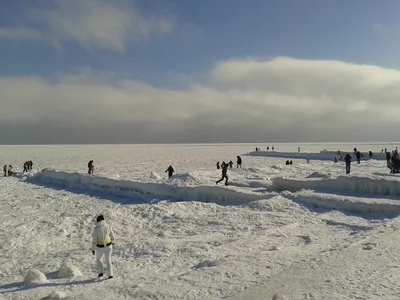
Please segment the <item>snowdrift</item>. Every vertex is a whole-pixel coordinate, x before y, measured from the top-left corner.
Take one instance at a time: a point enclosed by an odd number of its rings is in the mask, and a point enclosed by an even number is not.
[[[400,201],[385,199],[368,199],[356,197],[321,193],[316,193],[305,190],[294,194],[290,192],[286,191],[282,193],[282,196],[297,203],[308,205],[321,208],[360,213],[392,214],[400,215]]]
[[[322,178],[287,178],[277,177],[272,179],[272,186],[276,189],[281,191],[286,190],[293,192],[299,191],[305,189],[317,190],[319,191],[323,190],[333,192],[341,191],[381,195],[400,195],[400,181],[396,178],[388,176],[390,178],[386,178],[383,176],[374,178],[350,176],[339,176],[335,178],[320,179]]]
[[[42,171],[26,179],[27,181],[35,184],[50,185],[54,185],[61,188],[67,188],[77,190],[86,190],[113,195],[121,197],[139,199],[147,201],[159,200],[163,200],[167,199],[180,201],[184,200],[208,202],[239,202],[243,203],[256,200],[263,199],[262,195],[243,193],[228,188],[216,186],[179,186],[175,184],[161,183],[147,183],[107,178],[84,174],[63,172],[49,169],[43,169]],[[181,180],[188,181],[186,174]],[[179,179],[179,176],[175,175],[175,181]]]
[[[253,156],[272,157],[276,158],[299,159],[322,160],[331,160],[333,161],[335,157],[338,159],[343,155],[349,152],[353,157],[353,161],[356,161],[355,156],[352,151],[340,151],[341,154],[338,154],[337,151],[330,151],[310,152],[311,153],[303,152],[286,152],[264,151],[252,151],[246,155]],[[362,152],[361,160],[367,160],[371,159],[380,160],[386,160],[386,153],[373,153],[372,158],[369,158],[368,152]]]

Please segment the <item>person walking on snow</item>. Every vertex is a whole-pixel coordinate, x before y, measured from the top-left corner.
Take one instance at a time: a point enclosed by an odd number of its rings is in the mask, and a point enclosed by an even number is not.
[[[168,172],[168,178],[169,178],[173,175],[174,171],[173,167],[170,165],[165,172]]]
[[[94,229],[93,234],[92,250],[92,254],[96,256],[96,264],[98,272],[98,277],[102,277],[104,273],[104,266],[102,260],[103,254],[105,257],[105,262],[107,270],[107,274],[109,279],[113,278],[113,268],[111,260],[112,248],[113,247],[115,238],[114,233],[110,225],[105,222],[103,214],[97,217],[97,223]]]
[[[237,168],[241,168],[242,160],[240,156],[237,156]]]
[[[4,165],[3,169],[4,173],[4,177],[8,176],[7,175],[7,165]]]
[[[349,174],[350,172],[351,161],[352,157],[351,155],[347,153],[344,158],[346,165],[346,174]]]
[[[228,164],[224,162],[223,163],[221,166],[222,170],[222,178],[220,180],[216,181],[217,186],[218,184],[218,183],[222,181],[223,179],[227,179],[225,181],[225,185],[228,185],[228,178],[227,174]]]

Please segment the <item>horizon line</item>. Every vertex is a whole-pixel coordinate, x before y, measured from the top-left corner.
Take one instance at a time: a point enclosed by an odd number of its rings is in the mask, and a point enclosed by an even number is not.
[[[59,143],[51,144],[43,143],[21,144],[0,144],[0,148],[2,146],[137,146],[160,145],[256,145],[263,144],[267,146],[272,145],[292,144],[301,145],[327,145],[331,144],[350,145],[387,145],[400,143],[400,141],[379,141],[377,142],[279,142],[275,143],[271,142],[218,142],[214,142],[208,143],[204,142],[180,143],[175,142],[171,143],[92,143],[75,143],[65,144]]]

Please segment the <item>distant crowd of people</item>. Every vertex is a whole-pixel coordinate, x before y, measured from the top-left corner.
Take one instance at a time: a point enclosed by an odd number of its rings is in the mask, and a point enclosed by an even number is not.
[[[255,148],[256,152],[260,151],[262,150],[258,147]],[[270,151],[270,147],[268,145],[266,148],[267,151]],[[275,149],[273,145],[271,148],[271,151],[275,151]]]
[[[14,176],[15,174],[14,170],[12,165],[8,165],[6,163],[3,167],[4,177],[10,176]],[[33,163],[30,159],[29,161],[26,161],[23,165],[23,173],[27,172],[33,168]]]
[[[30,171],[28,170],[32,170],[33,166],[33,162],[31,161],[26,161],[23,166],[23,171],[24,173]]]
[[[396,149],[391,152],[387,151],[387,149],[386,148],[381,150],[381,153],[386,153],[387,167],[391,170],[390,173],[399,173],[400,171],[400,158],[398,153],[398,149],[396,146]],[[350,174],[351,168],[351,164],[353,157],[348,153],[347,153],[343,155],[338,149],[337,153],[341,155],[339,159],[340,160],[344,159],[346,168],[346,174]],[[361,159],[364,155],[355,147],[353,150],[353,154],[355,155],[357,164],[361,164]],[[374,156],[373,155],[372,151],[368,151],[368,155],[370,159]],[[337,163],[338,159],[335,157],[333,162]]]
[[[400,157],[398,153],[398,148],[397,148],[391,152],[388,152],[386,148],[381,150],[381,153],[386,153],[387,165],[391,173],[400,173]],[[225,179],[225,185],[228,185],[228,181],[229,179],[227,173],[228,168],[232,169],[234,164],[232,160],[227,163],[223,160],[222,163],[218,162],[216,164],[217,169],[222,169],[222,174],[221,179],[217,180],[216,185]],[[350,174],[351,168],[351,164],[353,157],[348,153],[342,153],[338,149],[337,154],[340,154],[339,160],[336,156],[333,161],[336,163],[340,160],[343,160],[345,162],[345,166],[346,174]],[[13,166],[5,164],[3,168],[4,173],[4,177],[9,176],[14,176]],[[31,159],[23,164],[23,173],[28,172],[33,169],[33,163]],[[357,164],[360,164],[363,154],[356,147],[352,150],[356,158]],[[94,161],[90,160],[88,163],[88,174],[94,174]],[[171,165],[166,169],[165,173],[168,173],[168,178],[172,177],[175,171]],[[237,156],[236,164],[237,168],[241,168],[242,164],[242,158],[239,156]],[[286,160],[285,165],[292,165],[294,161],[290,160]],[[369,158],[373,157],[372,151],[368,151]],[[270,151],[275,151],[274,146],[272,146]],[[260,148],[256,147],[256,151],[260,151]],[[270,150],[269,146],[266,147],[268,152]],[[307,163],[309,163],[309,158],[307,158]],[[300,152],[300,146],[298,150]]]

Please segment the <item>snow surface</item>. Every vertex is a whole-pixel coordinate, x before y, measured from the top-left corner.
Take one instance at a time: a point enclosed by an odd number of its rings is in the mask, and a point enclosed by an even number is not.
[[[352,164],[352,174],[345,175],[344,163],[315,158],[308,165],[305,160],[286,157],[284,152],[296,151],[298,146],[312,154],[324,149],[351,149],[355,146],[363,151],[379,152],[383,148],[394,149],[396,145],[274,145],[279,157],[245,155],[260,145],[216,145],[14,146],[0,146],[0,163],[11,164],[20,172],[24,161],[33,159],[34,169],[30,173],[13,177],[0,177],[0,213],[2,217],[0,224],[0,299],[153,299],[313,299],[400,299],[399,247],[400,175],[389,174],[385,161],[372,159]],[[113,256],[115,279],[96,281],[95,261],[90,249],[95,217],[102,212],[117,234]],[[243,169],[228,169],[230,186],[215,185],[222,171],[215,168],[216,161],[236,161],[236,155],[242,155]],[[47,281],[27,285],[23,283],[24,276],[34,268],[46,274]],[[87,161],[94,159],[95,175],[86,174]],[[165,171],[170,164],[177,172],[169,180]],[[59,276],[60,267],[68,265],[67,276]],[[288,158],[293,160],[293,165],[284,165]]]

